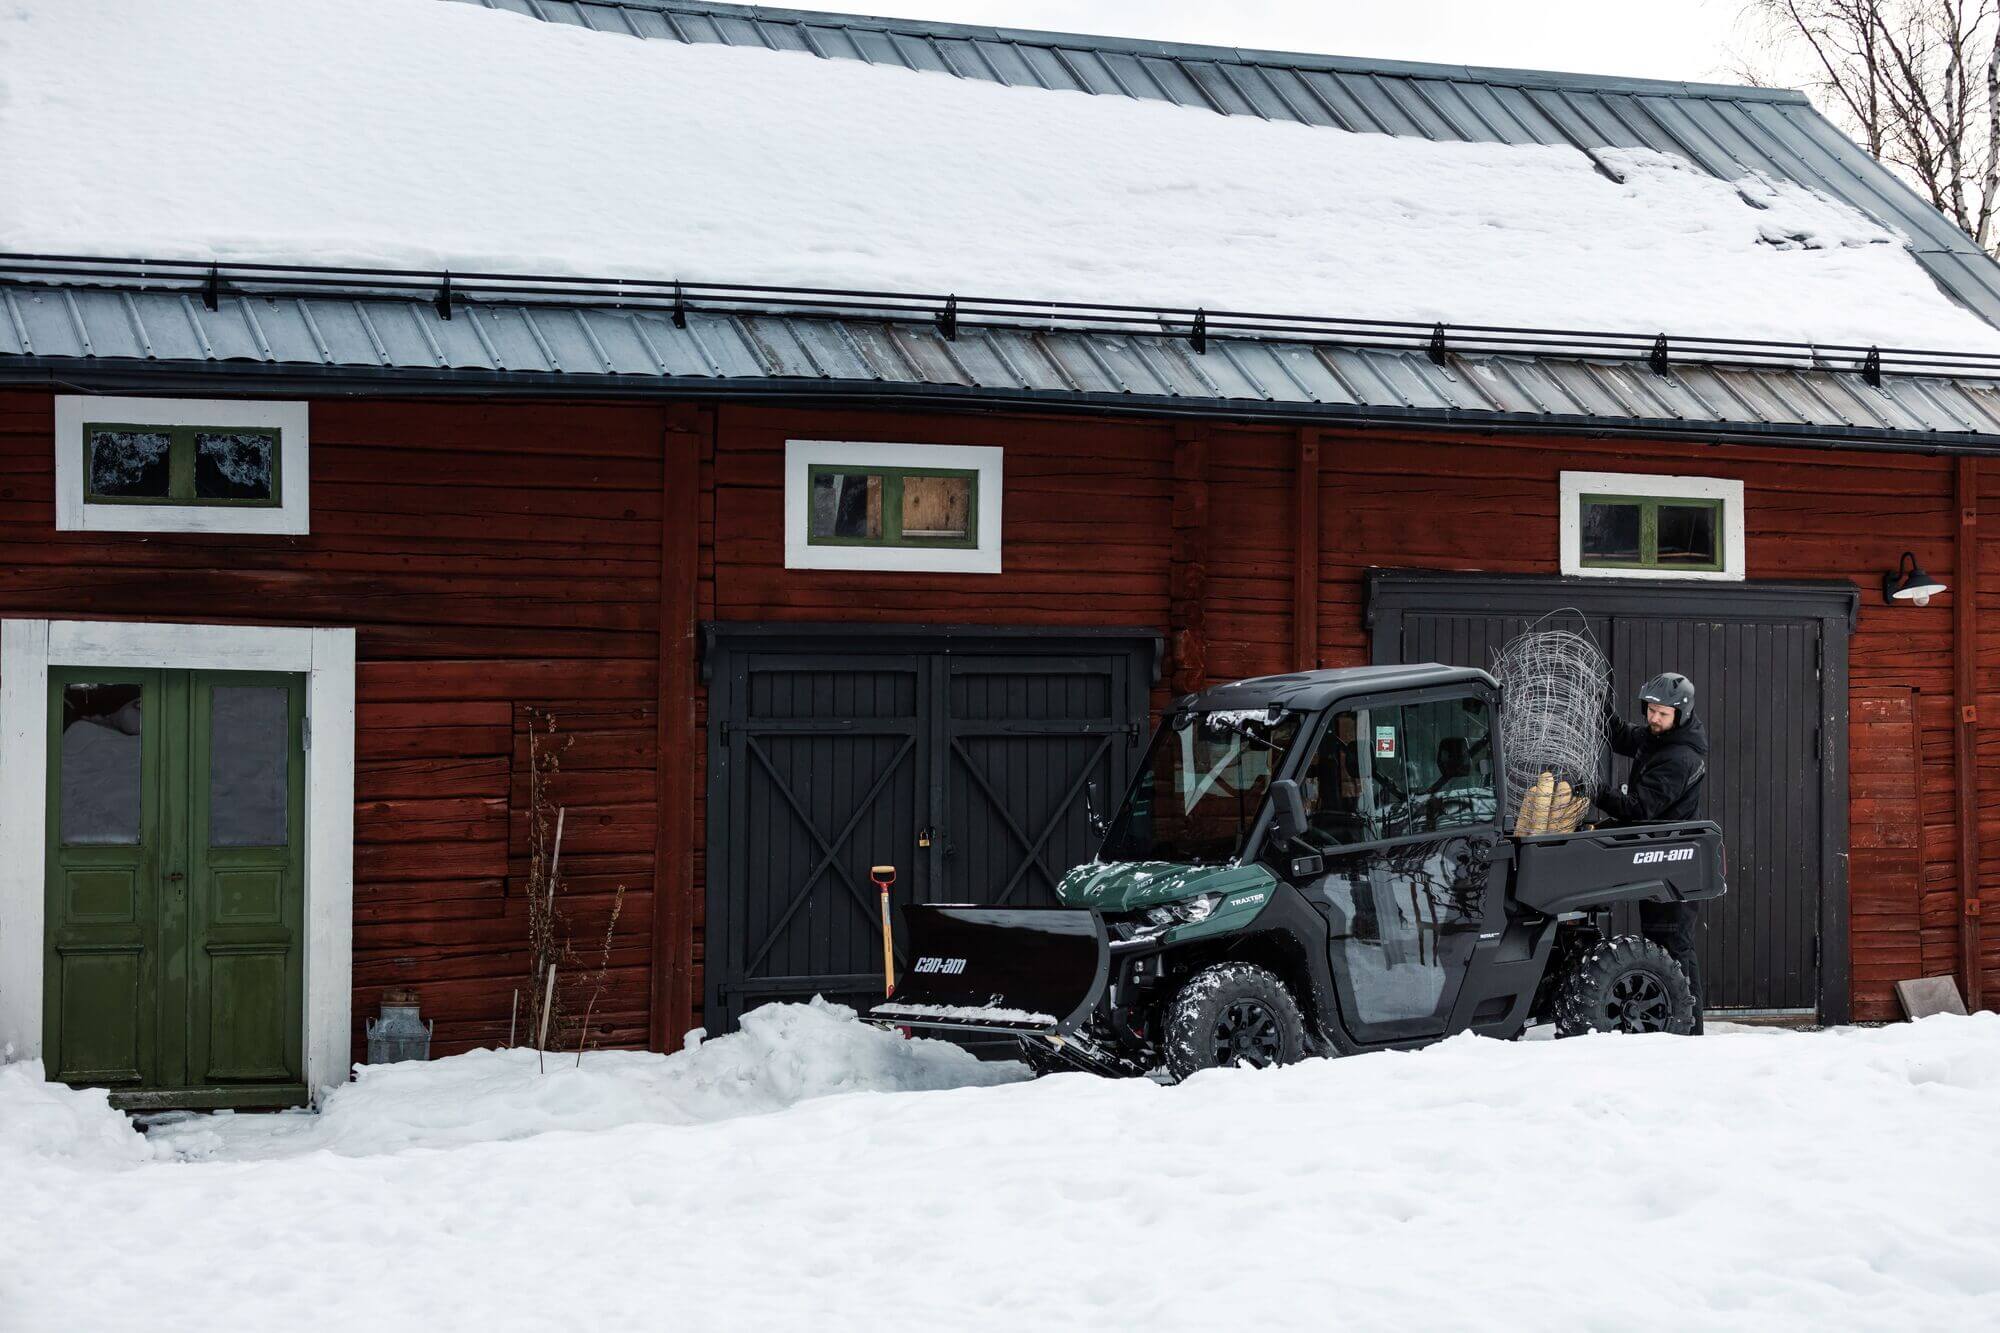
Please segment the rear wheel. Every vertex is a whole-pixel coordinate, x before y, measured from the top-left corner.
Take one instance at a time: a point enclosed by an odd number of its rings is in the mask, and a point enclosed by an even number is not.
[[[1626,935],[1599,943],[1584,954],[1560,984],[1555,1009],[1557,1037],[1577,1036],[1587,1032],[1668,1032],[1685,1035],[1693,1032],[1696,1020],[1695,1003],[1690,986],[1679,965],[1664,948],[1640,936]]]
[[[1167,1068],[1177,1081],[1205,1068],[1244,1066],[1261,1067],[1295,1062],[1305,1051],[1304,1023],[1297,1004],[1281,980],[1268,970],[1251,964],[1231,963],[1208,967],[1189,979],[1167,1007]]]

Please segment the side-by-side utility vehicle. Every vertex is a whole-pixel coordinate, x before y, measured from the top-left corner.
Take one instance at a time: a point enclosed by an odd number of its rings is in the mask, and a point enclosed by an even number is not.
[[[1176,1078],[1215,1065],[1285,1063],[1305,1056],[1418,1045],[1464,1031],[1512,1039],[1531,1022],[1553,1022],[1560,1036],[1595,1030],[1691,1032],[1697,1016],[1687,980],[1669,953],[1638,935],[1611,936],[1610,911],[1618,903],[1711,899],[1725,892],[1721,830],[1700,820],[1514,837],[1505,822],[1499,688],[1484,671],[1431,664],[1307,672],[1220,685],[1179,701],[1163,720],[1094,860],[1064,875],[1055,908],[916,905],[902,909],[907,963],[891,999],[869,1011],[873,1020],[905,1027],[1013,1035],[1034,1067],[1136,1075],[1163,1068]]]

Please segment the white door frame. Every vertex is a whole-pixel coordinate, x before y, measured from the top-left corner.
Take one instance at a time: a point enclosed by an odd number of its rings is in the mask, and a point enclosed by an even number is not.
[[[315,1101],[348,1077],[351,1038],[355,637],[353,629],[7,619],[0,622],[0,1060],[39,1058],[43,1023],[48,677],[50,667],[82,666],[299,673],[307,676],[306,703],[311,748],[306,751],[304,1079]]]

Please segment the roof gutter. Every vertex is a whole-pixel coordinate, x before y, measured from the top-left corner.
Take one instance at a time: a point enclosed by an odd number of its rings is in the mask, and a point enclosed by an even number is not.
[[[532,373],[210,363],[168,363],[131,359],[0,357],[0,387],[30,387],[73,393],[233,393],[265,397],[496,398],[548,401],[734,401],[797,406],[959,411],[973,409],[1059,415],[1202,420],[1333,428],[1449,429],[1464,432],[1667,439],[1931,455],[2000,456],[2000,436],[1968,432],[1959,435],[1789,423],[1717,423],[1647,418],[1618,418],[1339,404],[1278,403],[1244,399],[1200,400],[1155,395],[1013,390],[992,387],[786,379],[673,379],[609,375],[589,377]]]

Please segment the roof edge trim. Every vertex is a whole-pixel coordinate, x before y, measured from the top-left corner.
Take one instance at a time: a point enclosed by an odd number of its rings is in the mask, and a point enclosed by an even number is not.
[[[1393,60],[1333,54],[1222,46],[1113,35],[964,24],[907,17],[723,3],[683,3],[678,0],[573,0],[579,10],[600,8],[868,30],[914,37],[937,37],[1083,49],[1125,54],[1348,73],[1447,79],[1508,87],[1670,94],[1704,99],[1810,104],[1799,90],[1545,70]],[[536,5],[531,5],[528,16],[555,23]],[[499,10],[494,0],[457,0]]]

